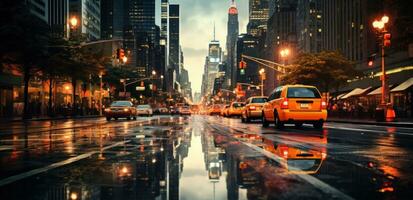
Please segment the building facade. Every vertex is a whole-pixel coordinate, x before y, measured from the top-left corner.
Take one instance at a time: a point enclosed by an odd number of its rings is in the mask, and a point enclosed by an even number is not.
[[[176,77],[179,79],[180,74],[179,70],[180,66],[179,64],[180,56],[180,6],[177,4],[170,4],[169,7],[169,37],[168,41],[169,49],[169,67],[173,69]],[[172,83],[176,82],[178,80],[174,79]]]
[[[49,17],[48,15],[48,22],[50,26],[51,30],[52,37],[61,38],[68,38],[69,36],[69,23],[68,25],[69,17],[69,0],[49,0],[48,3],[49,7],[48,8]]]
[[[236,65],[237,67],[236,61],[235,48],[239,32],[238,10],[236,6],[234,1],[232,1],[232,3],[230,7],[228,12],[227,33],[226,47],[227,53],[227,62],[228,66],[226,68],[225,73],[225,77],[226,81],[224,85],[227,88],[232,89],[234,86],[232,76],[231,76],[234,70],[236,70]]]
[[[259,35],[261,31],[265,31],[267,28],[267,23],[269,16],[269,0],[249,0],[249,22],[247,26],[247,33],[251,35],[255,36]]]
[[[47,0],[28,0],[27,3],[29,7],[31,14],[41,19],[45,22],[48,23],[49,17],[49,9],[48,11],[49,5],[49,1]]]
[[[70,0],[69,8],[70,16],[77,16],[79,24],[77,30],[76,28],[77,33],[84,35],[86,39],[90,41],[99,40],[101,36],[100,28],[101,24],[100,1],[98,0]]]

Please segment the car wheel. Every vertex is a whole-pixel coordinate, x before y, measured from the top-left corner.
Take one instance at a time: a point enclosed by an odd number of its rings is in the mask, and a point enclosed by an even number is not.
[[[112,119],[110,117],[106,117],[106,120],[109,121]]]
[[[302,128],[303,124],[304,123],[295,123],[295,127],[298,128]]]
[[[113,119],[118,120],[118,118],[116,117]]]
[[[131,117],[128,117],[125,119],[130,120],[131,120]]]
[[[321,121],[314,123],[313,126],[315,129],[322,129],[324,124],[324,122],[322,121]]]
[[[244,117],[242,115],[241,117],[241,122],[244,123],[246,122]]]
[[[275,110],[274,112],[274,119],[275,127],[278,129],[283,129],[284,127],[284,123],[280,121],[278,114]]]
[[[269,123],[266,119],[264,113],[262,115],[262,126],[264,127],[268,127],[269,125]]]
[[[137,117],[135,116],[134,115],[133,120],[137,120]]]

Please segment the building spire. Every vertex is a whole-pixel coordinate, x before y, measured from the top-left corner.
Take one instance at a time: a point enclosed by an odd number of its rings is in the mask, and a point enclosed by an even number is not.
[[[216,39],[216,33],[215,24],[215,20],[214,22],[213,35],[213,41],[217,40]]]

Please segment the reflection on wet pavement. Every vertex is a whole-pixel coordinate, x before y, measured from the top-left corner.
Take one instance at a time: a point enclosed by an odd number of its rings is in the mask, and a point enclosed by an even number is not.
[[[392,166],[377,162],[349,162],[346,158],[346,146],[337,142],[337,136],[327,129],[321,132],[303,129],[299,131],[290,129],[277,133],[270,129],[262,129],[255,125],[244,125],[230,120],[226,121],[198,116],[192,117],[171,117],[167,116],[141,121],[130,122],[122,121],[89,127],[59,130],[30,135],[5,135],[0,138],[2,146],[11,148],[0,151],[1,173],[0,185],[7,177],[13,176],[18,177],[31,170],[46,169],[40,172],[26,175],[0,187],[1,199],[349,199],[353,198],[362,199],[402,198],[411,193],[406,186],[411,184],[399,181],[400,171]],[[55,163],[67,162],[59,167]],[[77,159],[71,163],[69,159]]]

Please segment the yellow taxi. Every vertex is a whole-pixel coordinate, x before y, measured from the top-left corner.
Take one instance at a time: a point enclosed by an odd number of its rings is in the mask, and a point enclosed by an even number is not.
[[[245,105],[243,102],[232,102],[229,108],[228,109],[228,117],[239,116],[241,116],[243,109]]]
[[[327,103],[322,98],[317,88],[313,86],[303,85],[286,85],[284,86],[280,86],[275,89],[268,98],[268,102],[264,104],[262,115],[262,121],[263,127],[268,127],[270,122],[274,122],[277,129],[284,128],[284,124],[294,124],[298,127],[301,127],[303,123],[308,123],[313,124],[314,128],[321,129],[327,118]]]
[[[268,98],[265,96],[255,96],[247,99],[248,100],[244,103],[246,104],[242,112],[241,121],[244,122],[250,122],[251,119],[262,119],[262,108],[265,103],[266,103]]]
[[[221,110],[223,106],[224,105],[218,104],[213,104],[215,105],[211,105],[209,108],[208,113],[210,115],[219,115],[221,114]]]

